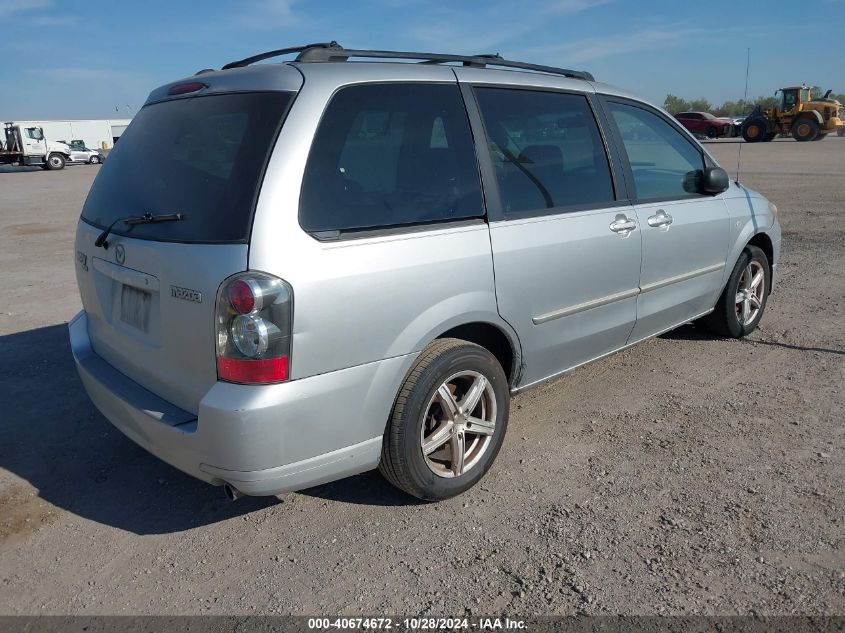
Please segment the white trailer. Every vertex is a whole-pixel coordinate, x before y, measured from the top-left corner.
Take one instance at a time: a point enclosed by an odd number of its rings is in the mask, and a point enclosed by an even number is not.
[[[57,120],[29,121],[17,122],[21,125],[43,128],[45,137],[52,139],[61,140],[70,143],[74,141],[80,141],[87,147],[93,150],[110,150],[132,119],[109,119],[107,120]]]

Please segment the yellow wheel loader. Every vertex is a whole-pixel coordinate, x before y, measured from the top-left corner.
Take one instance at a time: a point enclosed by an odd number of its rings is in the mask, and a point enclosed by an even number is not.
[[[781,94],[780,106],[773,108],[764,108],[757,106],[742,124],[742,136],[746,142],[764,142],[773,140],[779,134],[791,135],[796,141],[814,141],[822,139],[833,131],[841,135],[845,134],[845,121],[841,116],[842,103],[828,97],[832,91],[828,90],[821,98],[812,98],[812,88],[804,85],[797,87],[780,88],[774,95]]]

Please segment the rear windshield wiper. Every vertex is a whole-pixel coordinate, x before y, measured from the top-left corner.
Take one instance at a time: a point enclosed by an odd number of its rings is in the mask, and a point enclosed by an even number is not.
[[[145,224],[172,221],[179,221],[184,219],[183,213],[159,214],[145,213],[144,215],[117,219],[110,224],[97,238],[93,244],[97,247],[102,247],[107,250],[108,246],[107,238],[115,225],[119,223],[125,224],[131,227],[140,224]]]

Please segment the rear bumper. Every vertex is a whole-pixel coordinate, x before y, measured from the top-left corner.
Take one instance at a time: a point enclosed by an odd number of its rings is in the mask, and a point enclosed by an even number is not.
[[[136,443],[169,464],[193,476],[216,485],[227,483],[246,495],[270,495],[316,485],[375,468],[379,462],[383,432],[398,387],[416,355],[408,355],[276,385],[254,386],[216,382],[202,399],[197,415],[179,409],[126,377],[96,354],[88,337],[87,316],[83,310],[69,324],[71,348],[81,380],[94,405],[115,426]]]

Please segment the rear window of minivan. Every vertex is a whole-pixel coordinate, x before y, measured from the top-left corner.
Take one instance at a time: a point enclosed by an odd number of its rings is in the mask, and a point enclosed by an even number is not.
[[[128,225],[117,222],[114,233],[133,237],[165,241],[216,243],[246,242],[249,238],[255,204],[266,164],[293,95],[289,92],[251,92],[190,97],[150,104],[140,110],[105,161],[92,187],[82,212],[83,220],[103,229],[117,220],[147,214],[183,213],[183,221]]]

